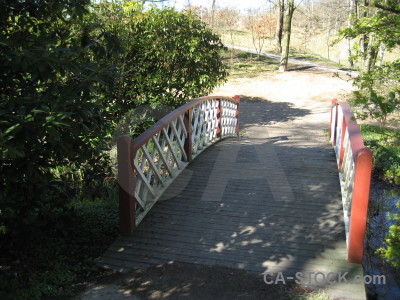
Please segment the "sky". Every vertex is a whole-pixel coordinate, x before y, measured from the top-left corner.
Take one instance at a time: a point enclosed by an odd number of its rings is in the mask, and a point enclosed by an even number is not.
[[[216,5],[218,8],[231,7],[236,8],[244,12],[248,9],[256,9],[262,7],[266,7],[267,0],[216,0]],[[212,0],[189,0],[191,5],[194,6],[201,6],[211,8]],[[169,0],[169,5],[173,7],[175,3],[175,9],[181,9],[187,5],[188,0]]]

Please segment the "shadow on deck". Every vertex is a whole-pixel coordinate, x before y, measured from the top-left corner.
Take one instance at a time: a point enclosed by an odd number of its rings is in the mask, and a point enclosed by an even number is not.
[[[323,103],[310,108],[297,108],[288,103],[272,103],[263,99],[242,97],[240,121],[241,137],[226,139],[209,148],[191,163],[174,182],[142,222],[131,237],[119,237],[99,261],[104,265],[120,271],[178,262],[195,263],[241,269],[260,274],[268,274],[267,278],[274,278],[280,271],[286,280],[302,271],[301,283],[306,286],[323,288],[329,294],[342,299],[365,299],[364,286],[353,282],[354,275],[362,275],[361,266],[346,263],[346,247],[340,189],[334,152],[325,137],[323,131],[329,118]],[[333,276],[349,272],[346,276],[347,282],[327,283],[328,272]],[[322,274],[317,277],[309,274],[318,272]]]

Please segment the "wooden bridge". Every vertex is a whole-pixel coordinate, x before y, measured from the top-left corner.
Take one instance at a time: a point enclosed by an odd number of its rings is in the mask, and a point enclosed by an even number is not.
[[[275,280],[280,273],[286,280],[301,279],[301,284],[313,288],[322,288],[337,299],[365,299],[364,286],[353,278],[363,275],[360,263],[362,259],[371,166],[371,153],[364,147],[356,123],[352,120],[348,105],[333,100],[331,109],[325,102],[304,108],[292,107],[286,103],[277,103],[247,99],[216,97],[208,97],[194,100],[168,115],[134,141],[127,137],[121,138],[118,145],[120,197],[121,235],[99,261],[105,266],[120,271],[178,261],[230,267],[255,272],[267,280]],[[345,281],[336,277],[347,272]],[[324,130],[329,124],[331,119],[331,131]]]

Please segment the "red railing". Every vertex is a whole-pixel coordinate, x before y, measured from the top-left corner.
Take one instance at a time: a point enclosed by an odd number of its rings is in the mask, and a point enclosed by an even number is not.
[[[368,210],[370,187],[372,163],[372,154],[370,150],[364,146],[360,130],[349,105],[350,104],[333,99],[331,109],[330,134],[330,139],[335,150],[341,186],[346,232],[346,236],[348,251],[348,262],[353,263],[362,263],[364,247],[364,239],[366,228]]]
[[[205,97],[193,100],[168,114],[134,140],[127,136],[120,137],[117,144],[118,158],[119,209],[120,219],[120,233],[129,236],[166,189],[188,164],[207,147],[224,137],[238,135],[239,130],[238,123],[240,98],[236,96],[232,98],[222,97]]]

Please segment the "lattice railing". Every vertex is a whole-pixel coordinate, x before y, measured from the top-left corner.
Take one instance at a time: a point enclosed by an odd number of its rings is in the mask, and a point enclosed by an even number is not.
[[[118,181],[120,188],[120,225],[122,234],[131,234],[136,226],[141,222],[144,217],[166,189],[188,164],[194,158],[210,145],[222,138],[229,136],[234,136],[238,134],[239,96],[233,98],[219,97],[205,97],[194,100],[182,106],[164,117],[134,140],[127,136],[121,137],[118,142]]]
[[[348,252],[348,261],[354,263],[362,263],[364,244],[364,238],[366,227],[368,209],[372,161],[372,154],[370,150],[365,148],[361,133],[348,104],[332,99],[331,114],[330,138],[335,150],[338,168],[341,187]]]

